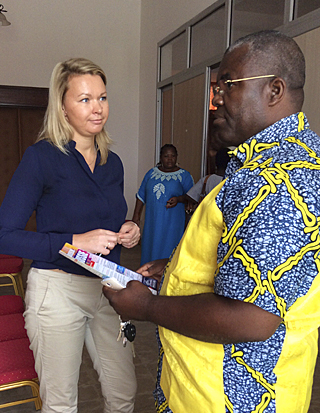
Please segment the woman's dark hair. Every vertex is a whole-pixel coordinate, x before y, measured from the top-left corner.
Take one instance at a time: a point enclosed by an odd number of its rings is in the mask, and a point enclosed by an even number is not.
[[[177,157],[178,153],[176,147],[172,144],[166,144],[162,146],[160,150],[160,158],[166,150],[171,149],[175,151]]]

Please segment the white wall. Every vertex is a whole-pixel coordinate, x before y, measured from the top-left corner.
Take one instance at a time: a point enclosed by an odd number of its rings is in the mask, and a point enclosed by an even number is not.
[[[110,107],[110,115],[107,124],[107,129],[114,141],[112,149],[120,155],[125,167],[125,193],[129,208],[128,216],[131,217],[137,183],[138,146],[139,132],[139,79],[140,47],[140,26],[141,4],[140,0],[4,0],[7,19],[11,22],[11,26],[0,26],[0,85],[11,85],[48,87],[51,73],[55,64],[71,57],[83,57],[91,59],[106,71],[108,82],[107,90]]]

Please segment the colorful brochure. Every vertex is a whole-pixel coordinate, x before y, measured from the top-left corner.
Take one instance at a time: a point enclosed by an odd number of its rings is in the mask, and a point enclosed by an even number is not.
[[[62,255],[103,279],[101,280],[102,284],[117,290],[125,288],[128,282],[132,280],[136,280],[141,282],[147,286],[153,294],[157,294],[157,280],[147,277],[145,277],[138,273],[121,266],[98,255],[79,249],[67,242],[59,252]]]

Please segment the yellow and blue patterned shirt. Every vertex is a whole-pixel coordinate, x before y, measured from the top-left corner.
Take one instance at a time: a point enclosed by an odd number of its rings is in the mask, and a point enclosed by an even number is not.
[[[184,412],[194,411],[192,400],[199,400],[198,411],[243,413],[247,412],[268,413],[307,412],[310,400],[313,374],[317,353],[317,330],[320,324],[320,253],[319,236],[320,214],[320,138],[310,130],[304,113],[297,113],[279,121],[248,140],[236,149],[227,169],[220,191],[205,202],[195,219],[194,230],[191,221],[184,237],[181,242],[173,259],[172,270],[168,269],[167,284],[161,294],[189,294],[187,276],[181,289],[177,288],[180,275],[179,268],[187,257],[188,233],[193,231],[192,245],[197,245],[196,235],[201,240],[206,229],[200,229],[201,220],[207,219],[207,232],[211,230],[210,215],[204,216],[205,208],[210,209],[214,202],[221,214],[221,226],[222,234],[217,248],[215,276],[211,291],[223,296],[252,303],[281,317],[283,321],[273,335],[266,341],[219,345],[204,343],[184,337],[160,328],[160,336],[162,343],[159,374],[160,382],[162,361],[165,365],[165,377],[155,391],[156,403],[159,412],[175,412],[184,405]],[[195,278],[204,255],[195,255],[196,266],[190,273]],[[221,381],[219,392],[224,394],[223,399],[216,403],[218,385]],[[189,387],[186,394],[179,399],[179,384],[181,389]],[[212,371],[207,367],[214,359],[216,365]],[[183,397],[188,397],[187,393],[192,395],[188,403],[184,404]],[[183,360],[187,360],[186,365],[178,371]],[[192,386],[193,375],[198,376]],[[176,363],[175,367],[170,369],[171,363]],[[203,280],[199,279],[199,284],[203,285]]]

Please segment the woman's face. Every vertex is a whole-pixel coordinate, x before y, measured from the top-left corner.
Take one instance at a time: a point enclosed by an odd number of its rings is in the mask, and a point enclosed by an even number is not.
[[[85,75],[78,75],[72,76],[69,80],[69,87],[65,95],[63,103],[63,108],[66,119],[73,129],[74,133],[73,139],[76,140],[79,138],[88,137],[92,138],[102,130],[108,118],[109,112],[109,107],[107,99],[106,87],[100,76],[87,74]]]
[[[164,170],[171,170],[175,168],[176,167],[177,159],[177,155],[175,150],[171,148],[167,148],[163,153],[160,158],[161,163]]]

